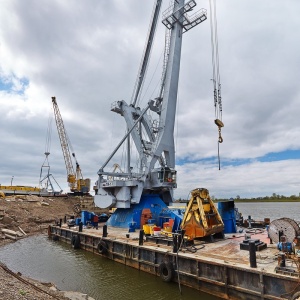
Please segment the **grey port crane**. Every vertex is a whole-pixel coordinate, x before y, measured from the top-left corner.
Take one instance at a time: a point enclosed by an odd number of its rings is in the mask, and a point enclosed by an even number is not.
[[[169,39],[165,51],[166,64],[163,72],[160,93],[157,98],[149,100],[147,106],[142,110],[136,104],[140,91],[149,57],[162,0],[157,0],[155,3],[149,33],[134,95],[131,104],[127,104],[124,100],[115,102],[111,110],[124,117],[128,129],[126,134],[109,157],[98,171],[98,178],[94,200],[96,206],[104,208],[113,207],[127,209],[140,202],[142,195],[152,193],[158,194],[165,204],[173,201],[173,189],[177,187],[176,179],[175,160],[174,131],[179,74],[182,39],[181,35],[207,19],[206,9],[201,9],[191,16],[187,14],[196,7],[196,2],[192,0],[186,3],[182,0],[176,0],[163,14],[163,23],[169,32]],[[127,139],[128,143],[127,158],[127,170],[122,173],[108,172],[104,169],[120,147]],[[131,160],[129,140],[129,135],[133,139],[138,155],[138,170],[133,172],[131,166]],[[152,121],[149,111],[155,114],[156,120]]]

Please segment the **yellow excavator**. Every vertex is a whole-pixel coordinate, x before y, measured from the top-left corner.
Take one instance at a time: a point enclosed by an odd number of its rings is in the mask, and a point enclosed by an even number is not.
[[[91,180],[88,178],[83,180],[81,169],[77,160],[74,152],[71,152],[76,164],[76,168],[74,172],[69,146],[70,142],[67,135],[57,102],[55,97],[52,97],[52,100],[55,118],[56,123],[62,149],[66,167],[67,173],[67,181],[69,185],[71,193],[74,195],[80,195],[89,194]]]
[[[204,188],[198,188],[191,191],[191,196],[181,223],[181,229],[185,231],[185,237],[190,240],[207,237],[217,233],[222,233],[224,229],[224,224],[220,215],[209,195],[209,191]]]

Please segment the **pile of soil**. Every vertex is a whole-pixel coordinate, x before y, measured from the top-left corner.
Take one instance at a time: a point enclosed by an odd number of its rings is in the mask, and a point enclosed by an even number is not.
[[[32,235],[46,233],[49,225],[58,223],[60,219],[75,217],[81,216],[77,206],[81,203],[82,197],[63,196],[57,197],[40,197],[31,195],[21,196],[0,197],[0,246],[12,242],[21,238],[25,238]],[[11,299],[34,299],[38,300],[51,299],[92,299],[85,295],[79,295],[76,293],[68,292],[68,297],[65,297],[67,293],[56,290],[53,284],[43,284],[24,277],[20,274],[15,274],[0,262],[0,299],[10,300]]]

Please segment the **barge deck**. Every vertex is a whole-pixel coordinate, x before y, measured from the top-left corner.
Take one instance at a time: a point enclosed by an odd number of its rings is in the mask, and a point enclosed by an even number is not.
[[[183,244],[179,251],[174,250],[173,238],[166,235],[156,236],[143,236],[143,231],[128,232],[128,229],[102,226],[98,228],[85,228],[81,230],[78,226],[70,227],[66,224],[49,225],[49,237],[69,243],[75,248],[86,250],[131,267],[160,277],[165,281],[174,281],[198,290],[226,299],[245,299],[249,300],[266,299],[276,300],[283,299],[290,299],[294,300],[300,298],[300,285],[298,265],[296,260],[287,258],[285,268],[278,268],[279,264],[280,253],[276,245],[271,243],[266,230],[252,230],[250,240],[256,242],[255,266],[250,262],[248,250],[240,250],[245,243],[245,233],[237,234],[226,234],[225,238],[207,242],[203,241],[197,241],[191,246]]]

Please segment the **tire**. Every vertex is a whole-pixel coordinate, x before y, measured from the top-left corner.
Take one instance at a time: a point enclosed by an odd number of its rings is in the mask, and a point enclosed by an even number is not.
[[[292,297],[291,300],[296,300],[300,299],[300,291],[296,292]]]
[[[108,252],[108,246],[106,242],[102,240],[98,243],[98,244],[97,248],[99,253],[103,255],[107,254]]]
[[[170,282],[173,278],[174,274],[174,270],[173,265],[171,262],[164,263],[164,262],[160,264],[159,269],[160,273],[160,277],[161,277],[163,281],[168,282]]]
[[[78,235],[74,235],[72,238],[71,243],[73,248],[76,249],[80,249],[80,236]]]

